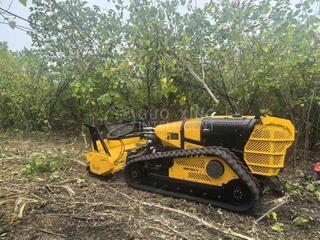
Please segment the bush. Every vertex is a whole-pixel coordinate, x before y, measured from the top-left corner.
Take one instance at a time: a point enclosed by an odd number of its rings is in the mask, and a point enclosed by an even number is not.
[[[64,165],[66,164],[66,159],[70,156],[68,155],[67,155],[65,151],[61,153],[60,155],[56,149],[48,153],[51,155],[49,159],[47,156],[41,154],[36,152],[31,154],[29,158],[29,163],[23,166],[21,170],[24,174],[29,175],[33,173],[38,172],[42,173],[55,171],[56,170],[60,168]]]

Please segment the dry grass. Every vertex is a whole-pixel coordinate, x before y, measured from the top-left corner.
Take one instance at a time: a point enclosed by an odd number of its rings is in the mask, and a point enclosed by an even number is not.
[[[259,203],[249,213],[239,214],[224,210],[222,215],[218,214],[216,208],[180,199],[175,199],[133,189],[127,186],[121,172],[108,181],[99,180],[89,176],[86,171],[86,161],[84,156],[90,149],[84,149],[84,142],[49,136],[50,137],[32,137],[20,139],[0,139],[0,239],[142,239],[239,239],[243,238],[264,239],[315,239],[319,234],[319,203],[311,199],[303,201],[293,197],[290,202],[277,209],[278,221],[284,223],[284,232],[278,233],[270,228],[270,224],[275,223],[273,219],[263,218],[253,229],[253,222],[278,203],[271,201],[280,197],[272,194],[264,195]],[[28,159],[32,152],[38,152],[45,155],[55,148],[60,152],[66,150],[70,155],[66,165],[58,171],[52,173],[32,174],[29,180],[20,171],[23,166],[28,163]],[[305,228],[293,225],[291,218],[296,211],[307,214],[313,218]],[[53,182],[47,182],[54,174],[58,178]]]

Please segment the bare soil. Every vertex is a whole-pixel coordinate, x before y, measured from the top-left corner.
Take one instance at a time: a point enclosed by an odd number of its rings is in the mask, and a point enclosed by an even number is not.
[[[105,181],[89,176],[86,170],[86,164],[85,154],[92,150],[85,146],[83,139],[61,137],[49,135],[23,137],[18,140],[3,134],[0,138],[0,239],[252,239],[319,239],[320,233],[320,202],[313,192],[305,190],[308,183],[313,180],[313,170],[316,162],[320,162],[319,157],[310,158],[306,170],[293,170],[291,165],[287,163],[279,181],[279,177],[272,180],[279,189],[284,188],[285,182],[289,180],[293,183],[299,183],[299,194],[290,194],[285,192],[279,193],[272,191],[262,194],[258,203],[248,213],[237,213],[181,199],[176,199],[134,189],[127,186],[121,172],[117,174],[111,179]],[[55,149],[62,155],[65,150],[69,156],[65,160],[66,164],[54,172],[34,173],[27,175],[20,172],[24,165],[28,164],[30,155],[35,152],[45,155],[50,158],[49,152]],[[254,221],[279,204],[285,194],[289,197],[289,201],[276,209],[277,222],[283,224],[281,232],[272,229],[276,221],[272,216],[266,217],[254,225]],[[304,226],[298,226],[291,220],[300,215],[309,221]]]

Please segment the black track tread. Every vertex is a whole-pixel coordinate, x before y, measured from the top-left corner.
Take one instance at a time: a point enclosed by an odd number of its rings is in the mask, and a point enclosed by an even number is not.
[[[186,149],[188,150],[182,149],[176,150],[143,155],[139,157],[133,156],[135,157],[128,157],[126,161],[126,165],[125,169],[130,165],[136,163],[149,161],[171,157],[169,158],[186,157],[199,156],[203,155],[210,156],[215,156],[219,157],[225,161],[230,167],[249,188],[253,195],[253,199],[257,202],[259,198],[260,188],[258,181],[249,170],[241,160],[232,152],[228,149],[221,147],[212,146],[210,147],[199,148],[193,149]],[[125,177],[129,185],[132,185],[127,178],[128,177],[125,170]]]

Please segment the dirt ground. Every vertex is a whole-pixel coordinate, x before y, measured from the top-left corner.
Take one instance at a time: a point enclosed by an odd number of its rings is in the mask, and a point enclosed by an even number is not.
[[[0,138],[0,239],[180,239],[319,239],[320,233],[320,201],[314,193],[320,188],[318,184],[314,183],[315,189],[306,190],[314,174],[312,170],[316,162],[320,162],[320,158],[311,158],[306,171],[298,170],[294,171],[288,163],[281,175],[281,182],[277,177],[272,180],[278,188],[287,188],[287,193],[276,193],[265,188],[260,200],[249,212],[240,214],[193,202],[136,190],[127,186],[121,172],[108,181],[104,181],[89,176],[86,170],[86,163],[85,154],[90,151],[90,147],[85,148],[83,139],[61,137],[48,135],[13,138],[1,133]],[[52,156],[49,152],[55,149],[58,160],[64,162],[55,170],[26,174],[21,171],[29,162],[30,155],[35,152],[42,156],[46,156],[48,162]],[[289,201],[272,211],[276,213],[253,223],[271,209],[285,200]],[[304,219],[304,223],[293,222],[298,217]]]

